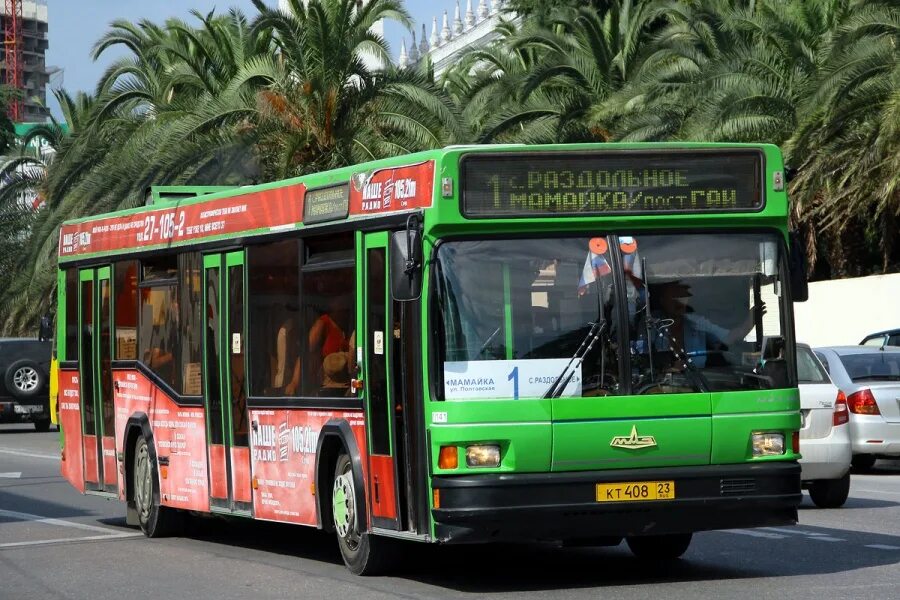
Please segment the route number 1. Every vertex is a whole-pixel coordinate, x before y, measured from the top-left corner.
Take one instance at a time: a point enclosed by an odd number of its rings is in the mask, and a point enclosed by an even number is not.
[[[518,400],[519,396],[519,377],[518,379],[519,367],[517,366],[513,368],[508,377],[508,381],[513,381],[514,395],[514,400]]]

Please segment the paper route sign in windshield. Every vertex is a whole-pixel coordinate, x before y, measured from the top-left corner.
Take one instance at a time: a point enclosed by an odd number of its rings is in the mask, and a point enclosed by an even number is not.
[[[444,363],[444,384],[445,400],[540,398],[545,393],[570,362],[569,358],[549,359],[488,360],[482,361],[449,361]],[[581,367],[578,360],[570,367],[576,371],[563,391],[561,396],[581,396]]]

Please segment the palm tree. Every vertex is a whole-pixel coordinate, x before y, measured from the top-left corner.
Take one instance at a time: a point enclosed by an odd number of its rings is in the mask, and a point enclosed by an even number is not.
[[[799,175],[792,188],[792,195],[806,211],[797,217],[810,233],[808,249],[815,256],[815,231],[822,231],[833,274],[863,274],[872,270],[866,261],[871,252],[880,256],[880,271],[886,272],[897,257],[900,215],[900,51],[900,11],[890,2],[862,1],[853,4],[836,26],[834,39],[808,102],[809,114],[786,148],[799,167]]]
[[[611,124],[605,118],[607,102],[630,81],[640,64],[645,46],[650,40],[655,18],[653,3],[634,0],[612,0],[599,9],[581,3],[577,8],[564,6],[537,19],[525,22],[519,32],[512,23],[501,26],[501,39],[493,48],[472,53],[453,75],[457,80],[465,76],[463,69],[475,71],[477,83],[473,85],[470,98],[477,101],[481,94],[482,117],[469,120],[479,124],[481,141],[508,139],[551,142],[604,141],[611,139]],[[493,96],[494,102],[484,102],[488,89]]]
[[[261,66],[271,79],[269,85],[259,92],[257,99],[264,134],[261,149],[271,159],[268,177],[282,177],[338,167],[386,156],[441,146],[459,139],[462,135],[453,106],[427,76],[413,70],[392,68],[386,42],[371,29],[378,20],[391,19],[409,27],[409,17],[400,0],[373,0],[361,6],[354,0],[290,0],[287,13],[272,9],[260,0],[253,0],[260,14],[254,25],[254,30],[271,29],[277,53]],[[374,68],[367,58],[384,67]]]

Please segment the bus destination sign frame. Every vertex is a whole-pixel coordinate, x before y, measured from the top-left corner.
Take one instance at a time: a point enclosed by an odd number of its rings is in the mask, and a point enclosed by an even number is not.
[[[461,212],[467,219],[675,214],[745,213],[762,211],[765,206],[764,181],[765,157],[758,149],[711,150],[671,150],[517,153],[513,152],[466,154],[460,160]]]
[[[307,189],[304,196],[303,219],[303,224],[312,224],[330,221],[346,219],[349,215],[350,199],[350,184],[345,182],[337,185]]]

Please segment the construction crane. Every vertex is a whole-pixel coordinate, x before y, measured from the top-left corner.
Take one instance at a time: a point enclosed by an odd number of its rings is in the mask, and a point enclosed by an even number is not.
[[[3,83],[21,93],[24,87],[23,67],[21,53],[21,46],[22,8],[23,0],[5,0],[4,31],[5,65],[5,75]],[[21,97],[16,97],[10,100],[8,111],[9,115],[13,122],[20,122],[23,116],[23,103]]]

